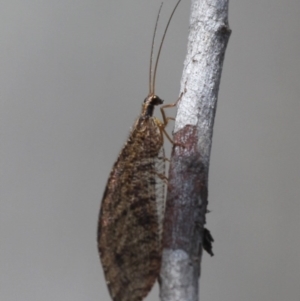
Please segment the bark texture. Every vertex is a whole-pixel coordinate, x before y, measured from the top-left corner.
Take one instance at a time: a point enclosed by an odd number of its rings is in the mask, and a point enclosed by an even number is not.
[[[189,33],[187,51],[181,83],[181,91],[183,95],[179,104],[175,123],[174,138],[175,144],[173,148],[170,167],[164,226],[163,243],[163,255],[160,279],[161,290],[160,295],[162,301],[197,301],[199,291],[198,278],[200,277],[204,227],[208,201],[208,173],[214,121],[216,110],[219,86],[226,47],[231,32],[228,23],[228,0],[192,0]]]

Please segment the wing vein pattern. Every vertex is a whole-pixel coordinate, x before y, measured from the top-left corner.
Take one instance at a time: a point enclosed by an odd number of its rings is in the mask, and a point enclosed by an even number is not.
[[[165,169],[163,141],[162,133],[155,117],[139,117],[135,123],[127,141],[114,165],[106,186],[102,201],[98,226],[98,247],[107,283],[113,301],[140,301],[146,296],[152,287],[159,273],[161,261],[161,247],[162,227],[164,211],[164,194],[165,186],[164,181]]]

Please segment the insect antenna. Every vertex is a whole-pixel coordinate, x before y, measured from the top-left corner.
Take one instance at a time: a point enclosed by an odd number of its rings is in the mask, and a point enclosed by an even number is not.
[[[181,1],[182,0],[178,0],[178,1],[175,6],[170,16],[164,32],[159,48],[155,64],[154,72],[153,75],[152,86],[150,89],[150,93],[152,92],[154,95],[155,89],[155,84],[156,74],[158,63],[159,60],[162,47],[167,31],[172,18],[178,6]],[[151,60],[151,65],[152,63],[152,58],[153,44],[152,42]],[[150,71],[151,73],[151,69],[150,67]],[[156,26],[155,29],[156,31]],[[150,81],[151,83],[151,78]],[[158,21],[158,18],[157,19]]]
[[[162,6],[163,6],[163,2],[162,2],[159,9],[155,25],[155,27],[152,40],[151,47],[150,61],[149,78],[149,95],[153,93],[155,91],[152,91],[152,68],[153,54],[155,38],[157,27],[161,10]]]

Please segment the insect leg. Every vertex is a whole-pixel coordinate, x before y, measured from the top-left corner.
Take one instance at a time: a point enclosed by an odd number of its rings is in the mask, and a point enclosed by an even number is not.
[[[184,92],[182,92],[179,97],[176,101],[175,103],[165,105],[160,107],[161,112],[163,120],[163,124],[165,128],[166,126],[167,125],[169,120],[175,120],[175,118],[171,117],[166,117],[166,115],[164,109],[168,108],[175,107],[182,97],[183,93]]]
[[[165,124],[163,124],[161,128],[162,133],[163,132],[170,142],[170,143],[174,145],[175,144],[176,146],[176,144],[173,140],[169,135],[165,129]]]
[[[164,123],[160,125],[160,130],[167,138],[170,142],[172,144],[175,146],[180,146],[184,148],[185,146],[183,144],[174,142],[174,141],[169,135],[165,129],[166,125],[165,123]]]
[[[163,180],[166,185],[168,184],[168,179],[165,175],[160,173],[156,173],[157,176],[162,180]]]

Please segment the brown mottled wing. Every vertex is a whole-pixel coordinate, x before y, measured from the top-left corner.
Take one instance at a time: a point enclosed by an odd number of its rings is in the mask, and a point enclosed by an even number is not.
[[[113,301],[140,301],[146,296],[152,287],[159,273],[161,261],[161,244],[162,224],[164,205],[164,182],[161,176],[165,174],[163,142],[161,133],[154,117],[138,119],[111,172],[102,201],[98,227],[98,247],[106,281]]]

